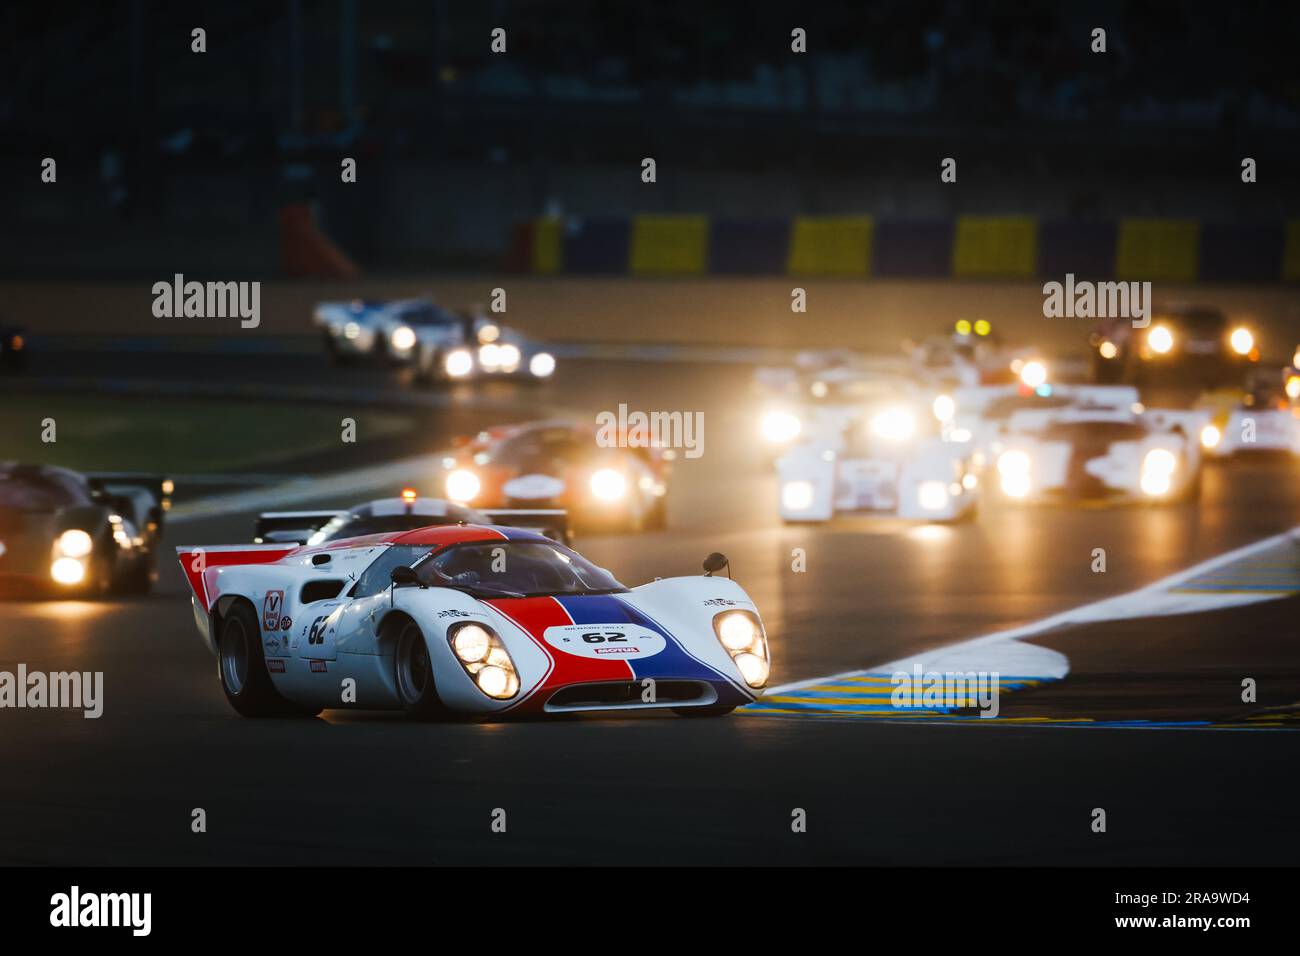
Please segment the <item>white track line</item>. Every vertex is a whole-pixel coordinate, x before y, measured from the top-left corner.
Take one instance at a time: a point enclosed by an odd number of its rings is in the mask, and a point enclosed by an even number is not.
[[[1290,541],[1300,546],[1300,525],[1288,531],[1217,556],[1131,592],[1087,603],[1024,625],[991,633],[937,648],[892,664],[857,669],[794,682],[766,690],[765,697],[784,695],[795,690],[860,674],[891,669],[898,663],[910,663],[921,657],[944,655],[999,641],[1015,640],[1067,625],[1151,615],[1150,605],[1153,597],[1194,577]],[[1233,602],[1225,595],[1213,601],[1212,606],[1229,606]],[[1259,600],[1258,595],[1247,600]],[[1164,613],[1181,613],[1176,610]]]

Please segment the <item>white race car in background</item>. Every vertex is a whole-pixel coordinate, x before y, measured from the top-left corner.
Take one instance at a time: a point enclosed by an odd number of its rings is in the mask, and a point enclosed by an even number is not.
[[[874,376],[854,380],[853,402],[839,402],[819,410],[805,433],[776,462],[779,490],[778,512],[785,521],[826,521],[838,513],[863,511],[891,513],[909,519],[951,521],[974,515],[978,484],[965,446],[942,440],[930,396],[905,380]]]
[[[1211,399],[1204,402],[1213,417],[1201,430],[1201,444],[1207,456],[1218,459],[1253,453],[1283,453],[1300,456],[1300,372],[1288,367],[1280,376],[1256,375],[1251,377],[1244,392],[1233,395],[1231,401],[1216,403]]]
[[[401,344],[401,357],[413,366],[419,379],[427,382],[464,380],[484,376],[517,378],[528,381],[540,381],[549,378],[557,368],[554,355],[531,341],[520,332],[483,315],[470,313],[450,316],[451,322],[433,322],[397,328],[392,335],[393,345]]]
[[[379,325],[387,307],[385,303],[357,299],[345,302],[320,302],[313,311],[312,324],[321,330],[326,353],[334,363],[341,364],[374,355],[380,341]]]
[[[1199,435],[1207,419],[1204,412],[1077,404],[1061,408],[1024,410],[1013,413],[992,448],[990,480],[1006,501],[1105,501],[1160,502],[1191,500],[1199,495],[1202,462]]]
[[[1023,385],[990,385],[958,389],[935,398],[935,415],[942,423],[945,440],[967,445],[976,464],[982,465],[1000,450],[999,443],[1008,431],[1013,416],[1024,411],[1051,411],[1076,406],[1086,406],[1137,411],[1142,409],[1139,390],[1131,386],[1055,385],[1042,382],[1033,388]]]
[[[922,389],[911,377],[899,370],[900,362],[887,362],[878,367],[859,364],[838,364],[806,371],[797,369],[760,369],[760,384],[765,385],[766,399],[762,407],[759,429],[765,448],[776,455],[790,449],[803,437],[825,436],[840,431],[849,419],[857,417],[868,407],[881,408],[902,405],[918,408],[922,403]]]
[[[633,589],[563,545],[530,531],[474,525],[452,525],[352,538],[312,547],[281,545],[178,548],[179,561],[193,592],[193,620],[205,644],[217,659],[220,682],[231,707],[246,717],[313,715],[326,708],[401,710],[423,718],[452,713],[495,715],[668,708],[683,716],[719,716],[756,699],[771,670],[768,643],[756,606],[738,583],[711,575],[727,566],[725,557],[715,553],[705,560],[706,576],[663,578]]]

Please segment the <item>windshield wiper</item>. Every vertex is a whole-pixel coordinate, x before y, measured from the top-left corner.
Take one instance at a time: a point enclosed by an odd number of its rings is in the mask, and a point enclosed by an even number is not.
[[[464,585],[449,583],[436,585],[438,586],[461,591],[475,597],[481,597],[485,596],[494,597],[521,598],[530,596],[520,592],[504,589],[498,589],[474,585]]]
[[[523,596],[530,597],[559,596],[563,595],[574,596],[606,595],[611,594],[628,593],[629,589],[624,587],[617,588],[572,590],[557,590],[537,592],[531,592]]]

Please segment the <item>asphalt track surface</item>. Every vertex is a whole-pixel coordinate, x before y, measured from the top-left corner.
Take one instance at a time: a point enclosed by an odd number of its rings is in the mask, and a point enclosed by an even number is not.
[[[696,722],[659,714],[499,723],[413,724],[396,715],[330,712],[312,721],[253,721],[236,717],[222,697],[211,658],[194,633],[186,587],[168,562],[155,595],[110,603],[12,601],[0,605],[0,669],[104,671],[107,703],[99,721],[60,711],[0,711],[0,863],[465,863],[1292,864],[1300,841],[1292,797],[1300,777],[1292,733],[1044,727],[981,721],[964,725],[744,716]],[[458,431],[553,410],[590,413],[619,406],[705,412],[705,454],[677,465],[666,532],[582,538],[578,547],[631,586],[657,576],[697,573],[704,554],[720,549],[763,612],[774,650],[774,685],[876,665],[1133,589],[1205,559],[1300,524],[1300,472],[1288,461],[1244,462],[1208,470],[1200,504],[1159,508],[985,509],[973,525],[921,528],[889,519],[849,518],[824,527],[782,526],[774,515],[775,481],[757,450],[749,370],[739,366],[571,362],[542,390],[494,388],[486,407],[473,389],[442,395],[415,437],[381,450],[385,457],[436,450]],[[1108,685],[1109,714],[1142,715],[1171,699],[1152,688],[1240,680],[1246,636],[1263,706],[1284,706],[1297,669],[1295,604],[1221,611],[1209,625],[1173,618],[1099,628],[1088,641],[1060,639],[1064,652],[1080,657],[1081,681],[1029,692],[1015,705],[1067,717],[1084,703],[1067,692],[1095,672],[1128,677]],[[315,358],[244,359],[220,369],[199,356],[163,364],[128,355],[116,371],[127,377],[229,377],[254,382],[318,381],[329,372]],[[247,512],[170,527],[167,546],[247,541],[253,516]],[[47,357],[47,371],[74,376],[95,369],[94,357]],[[352,467],[376,448],[299,463],[307,471]],[[350,384],[386,389],[387,374],[349,369]],[[191,833],[191,810],[207,812],[208,833]],[[1107,573],[1090,572],[1092,550],[1107,550]],[[1095,807],[1107,809],[1108,832],[1090,830]],[[790,830],[796,807],[807,811],[807,833]],[[807,572],[791,571],[793,548],[807,552]],[[491,832],[492,813],[506,810],[507,832]],[[1122,661],[1098,650],[1109,642],[1126,650]]]

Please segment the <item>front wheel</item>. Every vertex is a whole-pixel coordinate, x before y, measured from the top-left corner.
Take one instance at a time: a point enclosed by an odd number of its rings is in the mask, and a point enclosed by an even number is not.
[[[439,717],[446,713],[446,709],[438,696],[427,644],[418,627],[412,622],[406,622],[399,633],[394,658],[396,686],[403,709],[413,717],[424,719]]]

